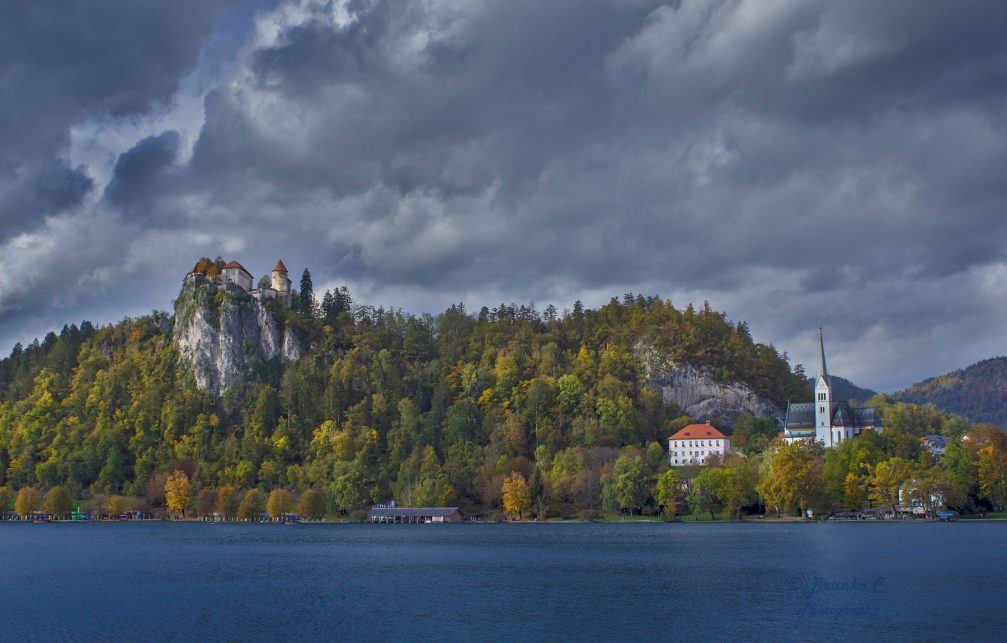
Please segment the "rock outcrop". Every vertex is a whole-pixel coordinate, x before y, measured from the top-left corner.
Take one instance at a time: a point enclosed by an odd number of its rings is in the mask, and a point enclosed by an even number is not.
[[[716,380],[708,371],[685,364],[678,364],[664,356],[655,347],[638,342],[633,348],[641,366],[648,385],[661,391],[663,402],[667,405],[674,404],[697,421],[714,420],[730,428],[743,413],[751,413],[757,417],[772,417],[778,420],[783,418],[780,409],[768,399],[756,395],[746,384],[739,382],[723,382]]]
[[[182,367],[190,370],[198,387],[219,395],[251,379],[272,360],[295,360],[301,357],[300,341],[289,327],[281,328],[272,312],[258,301],[243,293],[226,291],[211,284],[186,283],[175,303],[175,321],[173,340],[179,352]]]

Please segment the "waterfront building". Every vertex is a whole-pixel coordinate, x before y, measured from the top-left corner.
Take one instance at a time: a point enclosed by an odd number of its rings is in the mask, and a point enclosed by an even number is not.
[[[373,523],[462,523],[464,518],[457,507],[435,507],[413,508],[402,508],[383,506],[371,508],[368,515],[368,521]]]
[[[719,456],[720,460],[730,451],[731,445],[730,437],[726,436],[708,421],[704,424],[689,424],[668,438],[669,454],[669,466],[704,465],[711,455]]]

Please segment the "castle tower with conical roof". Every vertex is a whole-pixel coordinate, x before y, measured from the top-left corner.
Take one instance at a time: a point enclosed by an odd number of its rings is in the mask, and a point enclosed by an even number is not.
[[[291,282],[289,278],[287,269],[282,260],[278,260],[272,271],[272,287],[277,293],[277,299],[286,307],[290,306]]]

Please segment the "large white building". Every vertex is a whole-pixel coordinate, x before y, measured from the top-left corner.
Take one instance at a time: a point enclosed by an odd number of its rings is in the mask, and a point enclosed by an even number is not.
[[[814,403],[789,403],[784,422],[783,438],[789,443],[801,439],[814,439],[821,442],[827,447],[832,447],[867,430],[881,431],[881,421],[876,409],[870,407],[858,408],[852,407],[848,401],[834,401],[831,382],[827,372],[824,348],[824,340],[820,328],[820,363],[814,391]]]
[[[669,446],[669,466],[704,465],[712,454],[722,459],[730,450],[731,446],[730,438],[724,435],[708,421],[704,424],[689,424],[668,438]]]

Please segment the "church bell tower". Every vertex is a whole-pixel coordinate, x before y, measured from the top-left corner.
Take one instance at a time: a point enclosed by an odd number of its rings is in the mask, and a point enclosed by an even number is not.
[[[820,327],[820,358],[819,367],[815,389],[815,424],[816,440],[824,443],[827,448],[833,446],[831,419],[832,408],[831,403],[831,387],[827,371],[822,331]]]

